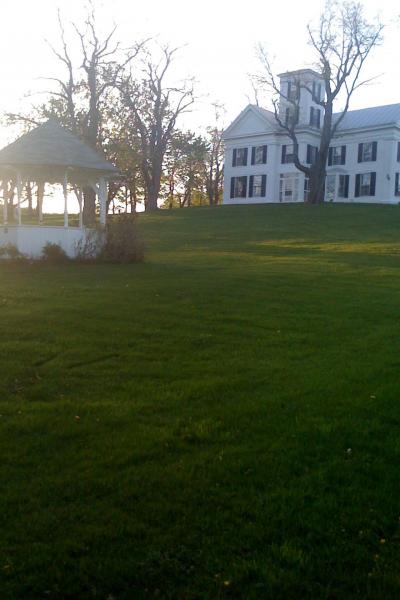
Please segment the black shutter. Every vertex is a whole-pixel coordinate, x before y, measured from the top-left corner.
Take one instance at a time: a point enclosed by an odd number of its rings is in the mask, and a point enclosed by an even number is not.
[[[248,148],[245,148],[244,159],[244,166],[247,166],[248,154]]]
[[[294,157],[297,156],[298,156],[298,143],[294,144],[293,145],[293,160],[290,162],[294,162]]]
[[[313,125],[314,117],[314,109],[312,106],[310,109],[310,125]]]
[[[400,195],[399,192],[399,173],[396,173],[395,176],[395,194],[396,196]]]
[[[237,149],[233,149],[233,155],[232,166],[234,167],[236,166],[237,154]]]
[[[328,166],[332,166],[333,154],[333,148],[331,147],[329,148],[328,159]]]
[[[358,163],[361,163],[362,161],[363,145],[363,143],[359,143],[358,148]]]
[[[283,145],[282,148],[282,150],[281,163],[284,164],[286,163],[286,145]]]
[[[348,198],[349,194],[349,175],[345,175],[344,178],[345,178],[344,193],[344,197],[347,198]],[[345,149],[345,146],[344,147]]]
[[[317,119],[317,127],[320,128],[320,123],[321,113],[320,109],[316,109]]]
[[[263,164],[266,164],[267,162],[267,145],[264,145],[263,148]]]
[[[235,179],[233,176],[231,179],[231,184],[230,197],[231,199],[235,197]]]
[[[376,161],[377,157],[377,143],[375,140],[372,145],[372,161]]]
[[[397,147],[397,161],[400,162],[400,142],[398,142]]]
[[[265,197],[266,193],[266,175],[262,175],[261,195],[263,197]]]
[[[249,197],[252,198],[253,196],[253,191],[254,177],[252,174],[249,179]]]
[[[355,197],[359,197],[360,195],[360,178],[361,178],[360,174],[358,174],[356,175],[355,186]]]
[[[346,159],[346,145],[343,145],[341,148],[341,165],[345,165]]]
[[[256,149],[253,145],[251,155],[251,165],[254,165],[255,163],[255,151]]]
[[[307,158],[306,160],[307,164],[311,164],[311,155],[312,149],[311,145],[307,144]]]
[[[370,193],[369,195],[371,196],[375,196],[376,182],[376,172],[372,172],[371,175]]]

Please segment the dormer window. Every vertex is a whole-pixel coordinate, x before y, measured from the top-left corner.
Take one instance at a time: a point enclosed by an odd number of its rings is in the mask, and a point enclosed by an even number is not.
[[[312,98],[314,102],[319,102],[321,101],[321,97],[322,85],[316,81],[313,81],[312,88]]]
[[[292,127],[296,125],[298,121],[298,110],[297,110],[293,107],[287,107],[285,110],[285,125],[288,127]]]
[[[297,102],[299,98],[299,87],[298,83],[293,81],[289,81],[287,85],[287,99],[292,102]]]

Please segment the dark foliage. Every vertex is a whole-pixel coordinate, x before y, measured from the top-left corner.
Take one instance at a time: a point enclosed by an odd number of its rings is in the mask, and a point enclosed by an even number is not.
[[[106,228],[106,237],[103,249],[99,257],[100,260],[108,262],[128,263],[141,262],[144,260],[144,243],[138,232],[137,221],[135,215],[125,214],[108,220]]]

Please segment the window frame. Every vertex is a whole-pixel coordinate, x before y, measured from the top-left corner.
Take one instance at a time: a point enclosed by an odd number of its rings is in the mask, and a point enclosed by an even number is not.
[[[247,198],[248,177],[247,175],[244,175],[240,176],[232,176],[231,179],[231,187],[230,198],[232,199],[243,198]],[[240,180],[243,186],[243,193],[241,194],[237,194],[237,185]]]
[[[355,197],[375,197],[376,193],[376,175],[377,175],[376,171],[371,171],[367,172],[361,173],[356,174],[355,181]],[[369,177],[368,192],[367,189],[367,184],[363,183],[363,179],[368,176]]]
[[[249,181],[249,198],[266,198],[266,186],[267,174],[256,174],[250,176]],[[260,177],[260,183],[255,186],[255,179]],[[259,193],[255,193],[255,189],[259,189]]]
[[[268,154],[268,148],[267,144],[263,144],[256,146],[252,146],[251,159],[251,165],[260,165],[267,164]],[[260,150],[261,148],[261,162],[256,161],[257,155],[257,151]]]
[[[248,162],[248,147],[241,146],[233,149],[232,163],[232,167],[243,167],[247,166]],[[243,150],[244,161],[246,162],[240,163],[238,161],[238,154],[242,152]]]
[[[293,144],[284,144],[282,145],[281,156],[281,164],[293,164],[294,162],[294,156],[297,151],[298,153],[298,147],[296,144],[292,143]],[[292,152],[288,154],[287,150],[288,146],[292,148]],[[287,160],[288,156],[290,160]]]
[[[377,162],[377,141],[369,141],[367,142],[360,142],[358,145],[358,163],[373,162]],[[366,157],[366,147],[370,148],[370,152]]]

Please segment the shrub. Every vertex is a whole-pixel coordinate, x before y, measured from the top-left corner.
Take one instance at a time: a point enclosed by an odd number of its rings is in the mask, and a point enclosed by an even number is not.
[[[106,226],[105,237],[105,242],[99,258],[106,261],[123,263],[140,262],[144,260],[144,243],[138,232],[137,228],[136,217],[133,215],[120,215],[109,220]]]
[[[26,256],[19,251],[16,245],[15,245],[11,243],[8,243],[0,247],[0,258],[10,260],[17,261],[26,260]]]
[[[75,261],[88,262],[97,260],[100,255],[105,242],[105,233],[103,229],[98,228],[96,229],[86,229],[86,235],[75,244]]]
[[[42,257],[41,255],[42,260],[47,261],[53,263],[63,263],[68,261],[69,259],[67,255],[60,245],[55,243],[47,242],[42,251]]]

